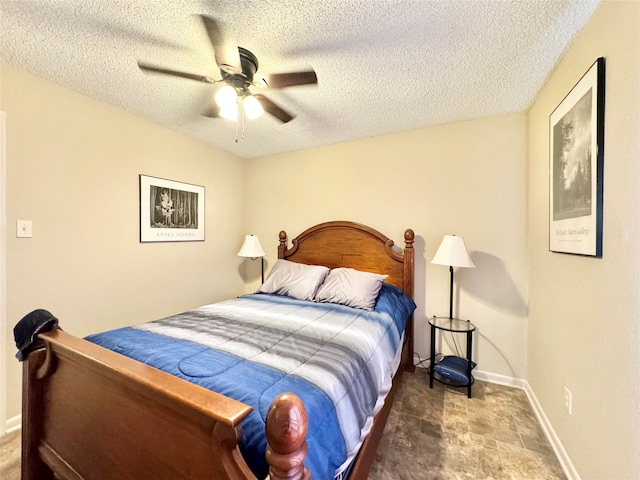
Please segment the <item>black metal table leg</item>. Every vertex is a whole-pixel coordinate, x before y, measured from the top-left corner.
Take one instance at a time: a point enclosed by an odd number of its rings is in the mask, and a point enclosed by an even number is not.
[[[467,331],[467,369],[468,387],[467,385],[468,393],[468,398],[471,398],[472,374],[471,375],[472,369],[472,331]]]
[[[430,330],[431,330],[430,349],[431,349],[430,353],[429,376],[429,384],[430,388],[433,388],[433,384],[434,372],[433,368],[435,364],[435,333],[436,329],[434,325],[431,325]]]

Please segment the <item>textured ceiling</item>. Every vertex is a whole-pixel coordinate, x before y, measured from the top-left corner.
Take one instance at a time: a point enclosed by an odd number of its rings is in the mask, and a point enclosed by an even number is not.
[[[143,0],[0,0],[0,59],[12,65],[195,138],[208,142],[236,155],[247,158],[329,144],[527,109],[564,51],[595,9],[598,0]],[[245,138],[235,143],[236,124],[221,118],[208,118],[201,115],[218,87],[174,77],[144,74],[137,68],[137,60],[220,79],[220,74],[200,14],[216,18],[231,32],[237,44],[252,51],[259,58],[259,74],[315,69],[319,85],[260,91],[297,117],[283,125],[268,114],[245,124]]]

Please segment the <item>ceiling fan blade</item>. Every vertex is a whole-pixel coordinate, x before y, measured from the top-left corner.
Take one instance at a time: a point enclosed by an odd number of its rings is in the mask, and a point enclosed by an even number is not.
[[[194,74],[157,67],[139,62],[138,61],[138,65],[141,70],[148,72],[169,75],[194,80],[200,82],[214,84],[215,80],[209,77],[196,74]]]
[[[311,70],[309,71],[284,73],[268,74],[264,74],[263,76],[268,87],[278,89],[292,86],[303,85],[316,84],[318,83],[315,71]]]
[[[220,23],[213,19],[204,15],[200,15],[214,49],[215,59],[218,66],[222,71],[232,74],[238,73],[242,73],[242,67],[238,47],[232,40],[228,34],[224,33]]]
[[[265,111],[275,117],[283,123],[286,123],[292,120],[294,117],[263,95],[261,94],[254,94],[254,96],[260,103]]]

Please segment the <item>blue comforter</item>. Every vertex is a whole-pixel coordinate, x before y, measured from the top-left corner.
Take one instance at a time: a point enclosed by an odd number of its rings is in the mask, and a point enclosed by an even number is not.
[[[315,479],[331,479],[348,467],[347,462],[357,451],[373,415],[380,390],[392,372],[393,360],[399,348],[406,321],[416,305],[397,288],[384,284],[373,313],[339,305],[315,303],[276,295],[256,294],[213,304],[157,321],[89,336],[87,340],[247,404],[254,408],[243,424],[243,435],[240,448],[247,463],[258,478],[267,476],[264,425],[269,405],[281,392],[293,392],[303,400],[309,416],[307,440],[309,450],[305,463]]]

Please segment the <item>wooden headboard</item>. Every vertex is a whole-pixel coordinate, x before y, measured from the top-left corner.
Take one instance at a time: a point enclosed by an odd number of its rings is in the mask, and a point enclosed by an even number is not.
[[[292,246],[288,249],[286,232],[281,230],[279,237],[278,258],[300,263],[326,266],[330,268],[345,267],[388,275],[387,282],[400,288],[412,299],[414,292],[414,231],[408,228],[404,233],[405,247],[403,253],[394,249],[394,242],[384,235],[371,227],[348,221],[331,221],[314,226],[306,230],[291,241]]]

